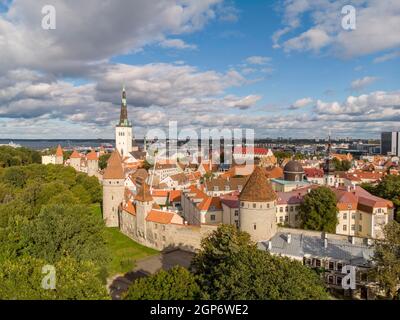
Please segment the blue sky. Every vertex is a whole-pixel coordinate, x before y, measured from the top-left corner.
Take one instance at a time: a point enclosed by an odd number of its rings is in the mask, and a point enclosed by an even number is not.
[[[69,2],[53,1],[57,14],[57,30],[42,30],[39,25],[42,18],[40,10],[45,1],[0,1],[0,35],[13,41],[0,42],[0,51],[5,56],[0,65],[0,121],[0,138],[39,138],[44,135],[59,138],[101,137],[111,138],[118,113],[120,88],[124,83],[127,88],[129,111],[137,136],[142,136],[151,127],[165,128],[170,120],[176,120],[181,128],[253,128],[257,137],[325,137],[330,129],[334,136],[379,137],[380,131],[397,129],[400,118],[400,3],[394,0],[383,1],[365,0],[347,1],[309,0],[255,1],[230,1],[208,0],[201,4],[195,1],[167,0],[156,6],[149,1],[136,0],[132,6],[120,0],[105,5],[104,10],[93,0],[81,5],[75,0]],[[354,5],[357,21],[356,30],[344,30],[341,25],[342,18],[341,9],[346,4]]]

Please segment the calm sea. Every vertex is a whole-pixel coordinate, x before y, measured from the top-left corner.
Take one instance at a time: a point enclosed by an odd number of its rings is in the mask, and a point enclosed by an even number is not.
[[[38,150],[44,150],[42,149],[57,147],[59,143],[62,147],[67,149],[72,148],[89,148],[91,147],[96,148],[101,146],[101,145],[105,146],[110,145],[114,146],[115,140],[100,140],[96,139],[92,140],[82,140],[78,139],[74,140],[47,140],[43,139],[35,140],[6,139],[0,139],[0,144],[7,144],[12,143],[33,149]]]

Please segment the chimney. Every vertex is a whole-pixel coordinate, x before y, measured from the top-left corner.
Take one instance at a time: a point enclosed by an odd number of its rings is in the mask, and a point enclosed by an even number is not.
[[[350,192],[351,190],[351,186],[347,186],[347,192]]]
[[[288,233],[287,236],[287,243],[290,244],[291,242],[291,237],[292,237],[290,233]]]
[[[325,236],[324,241],[324,248],[326,249],[328,246],[328,240]]]

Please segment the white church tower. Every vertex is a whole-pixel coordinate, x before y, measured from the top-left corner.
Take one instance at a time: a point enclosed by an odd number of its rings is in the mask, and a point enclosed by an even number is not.
[[[123,88],[122,95],[120,118],[119,124],[116,127],[116,148],[119,152],[122,158],[128,155],[132,150],[132,141],[133,137],[132,130],[132,124],[128,121],[127,106],[126,95],[125,88]]]

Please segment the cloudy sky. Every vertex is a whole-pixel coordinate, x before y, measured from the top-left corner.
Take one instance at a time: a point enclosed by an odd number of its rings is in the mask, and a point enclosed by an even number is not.
[[[274,1],[192,0],[44,0],[0,0],[0,138],[113,138],[115,125],[119,116],[121,86],[126,85],[130,115],[136,136],[142,137],[148,129],[167,127],[169,119],[177,121],[179,128],[253,128],[257,137],[325,137],[330,130],[334,136],[377,137],[382,130],[400,129],[400,0],[278,0]],[[342,26],[342,7],[349,4],[356,8],[356,30],[345,30]],[[42,7],[52,4],[56,10],[56,30],[42,29]]]

